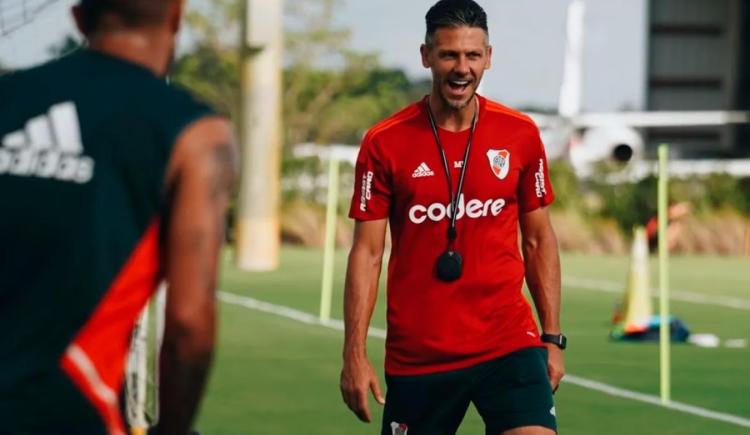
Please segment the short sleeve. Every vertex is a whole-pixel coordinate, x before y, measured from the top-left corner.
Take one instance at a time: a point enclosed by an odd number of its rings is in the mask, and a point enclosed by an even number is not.
[[[526,213],[548,205],[554,201],[554,195],[549,175],[549,169],[543,144],[537,128],[535,126],[533,131],[530,135],[527,148],[525,150],[524,163],[517,191],[519,207],[520,213]]]
[[[386,165],[372,135],[367,134],[364,139],[360,148],[355,168],[354,190],[349,213],[350,218],[364,221],[388,218],[391,199],[391,178]]]

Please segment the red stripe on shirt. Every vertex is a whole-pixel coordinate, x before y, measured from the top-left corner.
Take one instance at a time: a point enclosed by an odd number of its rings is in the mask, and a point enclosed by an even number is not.
[[[368,131],[366,136],[372,136],[393,126],[410,119],[420,113],[420,109],[418,104],[413,104],[391,116],[380,122],[374,126]]]
[[[149,226],[126,263],[89,319],[79,332],[61,359],[61,366],[76,385],[97,410],[104,421],[110,435],[125,435],[125,427],[119,408],[118,400],[124,377],[124,370],[130,346],[132,331],[138,317],[157,287],[160,276],[158,221]]]
[[[535,125],[534,121],[527,115],[521,112],[512,109],[508,107],[495,102],[490,100],[486,100],[487,102],[486,106],[486,110],[496,113],[500,113],[508,115],[517,118]]]

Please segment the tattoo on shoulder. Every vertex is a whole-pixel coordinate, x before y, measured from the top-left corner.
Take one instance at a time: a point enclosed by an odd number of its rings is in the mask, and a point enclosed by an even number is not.
[[[221,145],[214,147],[211,153],[212,173],[212,186],[211,193],[213,198],[215,199],[224,194],[231,193],[234,187],[237,175],[236,160],[235,152],[233,147],[229,142]]]

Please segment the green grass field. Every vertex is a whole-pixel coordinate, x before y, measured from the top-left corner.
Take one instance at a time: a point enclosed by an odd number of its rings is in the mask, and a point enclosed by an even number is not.
[[[317,325],[308,324],[222,302],[220,338],[213,372],[197,427],[204,434],[379,434],[380,408],[372,401],[375,423],[368,425],[359,422],[342,403],[338,389],[342,332]],[[569,339],[566,361],[567,373],[644,394],[659,395],[658,348],[655,344],[625,344],[608,341],[609,321],[619,294],[564,285],[563,324]],[[749,434],[750,428],[680,412],[564,383],[555,397],[560,433],[581,435],[654,434]],[[750,348],[702,348],[686,345],[672,346],[672,400],[750,420]],[[322,253],[314,250],[284,248],[280,270],[269,273],[244,273],[233,268],[227,252],[221,290],[316,314],[319,308]],[[678,291],[750,299],[750,260],[688,257],[672,259],[672,287]],[[682,318],[693,332],[710,332],[723,339],[750,338],[750,310],[673,300],[672,312]],[[622,284],[627,273],[628,258],[564,255],[563,276]],[[341,303],[346,252],[338,252],[332,317],[341,319]],[[459,434],[484,434],[483,424],[476,413],[470,409]],[[384,340],[370,337],[369,354],[382,375]],[[383,287],[372,323],[375,327],[385,327]],[[655,263],[652,263],[652,281],[656,283]]]

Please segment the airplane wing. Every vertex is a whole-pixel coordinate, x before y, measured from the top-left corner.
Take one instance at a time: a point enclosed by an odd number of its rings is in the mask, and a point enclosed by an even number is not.
[[[709,126],[750,123],[750,112],[736,111],[650,111],[648,112],[624,112],[602,113],[588,113],[575,116],[572,121],[576,127],[585,128],[608,126],[613,125],[635,127],[682,127]]]

